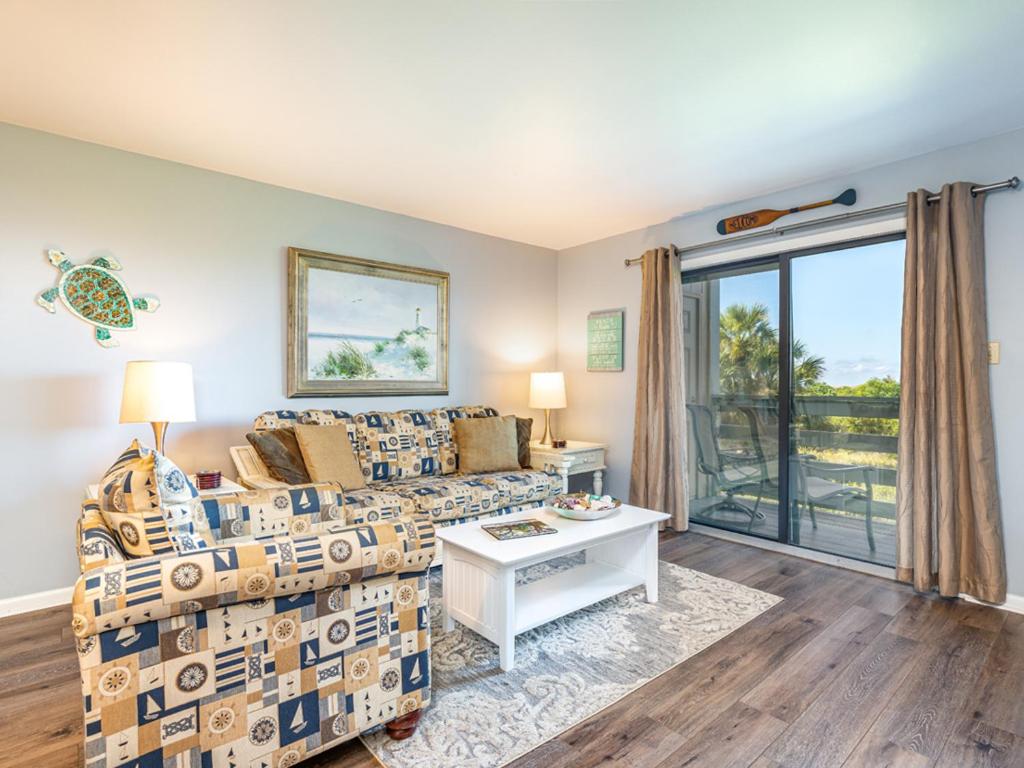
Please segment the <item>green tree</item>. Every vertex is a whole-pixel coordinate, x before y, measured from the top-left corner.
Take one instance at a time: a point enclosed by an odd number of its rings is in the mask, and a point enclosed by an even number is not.
[[[834,417],[829,417],[828,421],[839,431],[867,434],[874,434],[896,436],[899,431],[899,418]],[[857,385],[835,387],[835,395],[845,397],[900,398],[900,383],[890,375],[880,378],[874,377]]]
[[[770,322],[768,308],[763,304],[757,303],[752,305],[736,304],[730,305],[720,315],[719,341],[720,347],[720,380],[723,393],[756,396],[779,396],[779,342],[778,331]],[[793,374],[792,381],[795,392],[802,393],[819,383],[825,371],[824,358],[810,355],[801,340],[794,340],[792,345],[793,361]]]

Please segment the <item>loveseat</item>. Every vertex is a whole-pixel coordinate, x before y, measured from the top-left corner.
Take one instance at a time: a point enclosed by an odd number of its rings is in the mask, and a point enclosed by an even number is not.
[[[499,472],[468,474],[459,471],[458,449],[452,424],[458,419],[498,416],[496,409],[483,406],[460,406],[427,410],[375,411],[353,415],[341,410],[269,411],[257,416],[254,431],[288,427],[297,424],[326,425],[344,424],[366,482],[366,488],[340,491],[338,500],[349,523],[366,523],[411,514],[425,514],[438,528],[484,517],[492,517],[541,506],[551,497],[565,491],[566,468],[554,465]],[[230,449],[242,484],[252,488],[287,488],[284,484],[271,478],[255,451],[246,445]],[[439,550],[434,564],[440,563],[441,554]]]
[[[128,493],[156,497],[156,489],[134,478],[136,488],[104,486],[98,499],[85,502],[77,528],[81,574],[73,595],[73,624],[81,670],[85,725],[84,764],[93,768],[134,767],[225,768],[229,766],[288,767],[383,723],[396,739],[409,735],[430,697],[428,586],[426,572],[433,555],[433,525],[426,514],[350,523],[343,520],[334,486],[259,491],[199,500],[190,484],[194,512],[203,529],[194,550],[181,552],[168,547],[166,536],[148,539],[161,552],[139,557],[125,553],[140,540],[123,525],[111,524],[105,503],[124,511]],[[146,518],[146,534],[151,534],[160,514],[155,504]]]

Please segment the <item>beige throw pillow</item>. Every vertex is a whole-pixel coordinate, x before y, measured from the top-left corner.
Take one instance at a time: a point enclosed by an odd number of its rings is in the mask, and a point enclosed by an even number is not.
[[[364,488],[366,484],[363,474],[348,436],[347,427],[343,424],[326,426],[297,424],[294,428],[297,441],[311,482],[339,482],[346,491]]]
[[[477,473],[481,472],[519,470],[516,417],[512,416],[498,417],[461,419],[454,420],[455,443],[458,447],[459,471],[466,473]]]

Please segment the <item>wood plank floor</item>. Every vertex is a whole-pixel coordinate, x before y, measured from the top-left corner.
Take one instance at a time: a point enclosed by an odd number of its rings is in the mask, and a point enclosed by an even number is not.
[[[752,766],[759,768],[858,766],[905,768],[1024,765],[1024,617],[970,604],[916,595],[905,586],[787,556],[689,533],[662,535],[661,558],[785,597],[784,602],[602,712],[515,762],[515,768],[580,768],[615,765],[643,768]],[[0,766],[81,766],[81,723],[77,663],[68,626],[69,610],[62,607],[0,620]],[[367,768],[378,765],[356,740],[303,764],[323,768]]]

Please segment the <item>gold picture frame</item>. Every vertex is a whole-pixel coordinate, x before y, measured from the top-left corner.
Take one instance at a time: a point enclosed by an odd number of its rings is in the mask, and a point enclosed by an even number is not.
[[[288,302],[287,397],[337,396],[448,395],[449,273],[291,247],[288,251]]]

